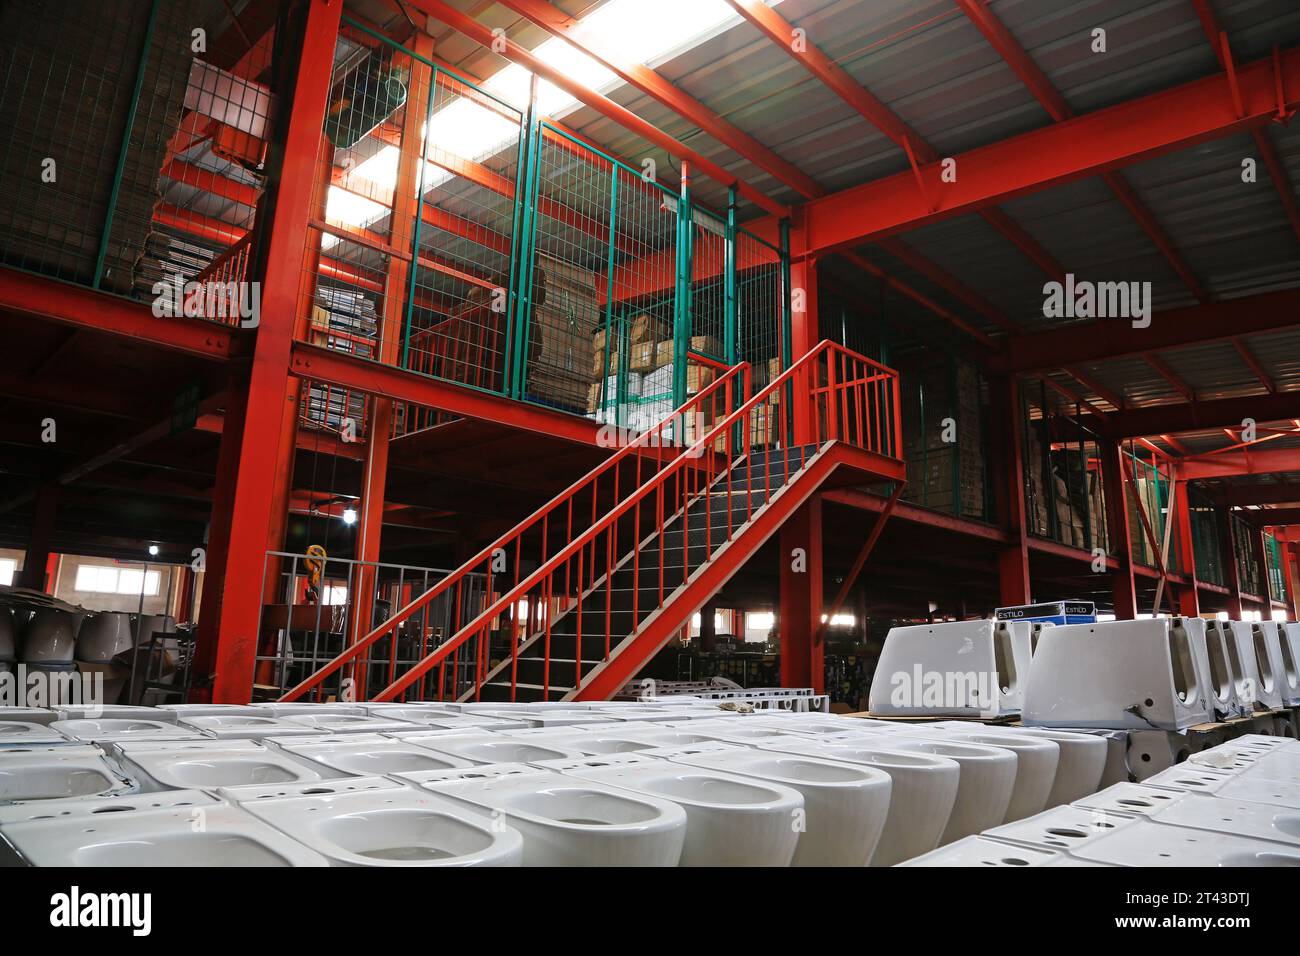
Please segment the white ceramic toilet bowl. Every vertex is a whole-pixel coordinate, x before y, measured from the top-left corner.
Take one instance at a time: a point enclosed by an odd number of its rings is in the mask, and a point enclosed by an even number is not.
[[[1015,729],[1017,736],[1027,736],[1054,741],[1059,747],[1059,760],[1053,784],[1046,801],[1046,808],[1069,803],[1096,791],[1100,786],[1107,759],[1108,746],[1105,738],[1094,735],[1049,729],[1024,727]]]
[[[867,766],[887,773],[891,778],[891,798],[889,810],[877,849],[870,861],[870,866],[888,866],[930,851],[938,845],[954,808],[960,784],[961,768],[955,760],[918,753],[906,753],[889,749],[889,740],[875,741],[860,740],[794,741],[784,740],[775,744],[762,744],[759,749],[795,753]]]
[[[223,795],[236,800],[242,809],[327,858],[333,865],[418,867],[519,866],[522,859],[522,836],[513,827],[494,825],[491,820],[448,799],[381,777],[362,777],[350,779],[347,786],[313,783],[222,790]]]
[[[146,866],[178,867],[191,866],[328,866],[327,859],[238,808],[223,802],[201,807],[169,807],[118,813],[105,813],[89,821],[79,816],[40,819],[4,825],[0,832],[25,860],[36,866],[121,867]]]
[[[888,814],[892,782],[888,774],[873,768],[803,755],[742,749],[667,756],[674,762],[777,783],[801,793],[806,817],[793,860],[792,866],[865,866],[876,849]]]
[[[954,743],[967,742],[1002,748],[1012,751],[1018,759],[1015,787],[1004,820],[1009,822],[1027,817],[1043,810],[1054,785],[1060,760],[1060,746],[1053,740],[1019,735],[1017,731],[991,728],[983,732],[955,731],[943,739]]]
[[[22,721],[47,725],[60,717],[54,710],[43,707],[0,707],[0,722],[11,721]]]
[[[105,758],[104,752],[97,747],[62,744],[49,747],[37,746],[7,750],[0,749],[0,801],[23,801],[81,797],[121,792],[129,788],[130,784]]]
[[[56,711],[58,720],[106,718],[132,720],[158,721],[166,723],[176,723],[176,715],[172,712],[153,707],[122,704],[64,704],[57,707]]]
[[[521,764],[504,764],[459,771],[438,771],[404,775],[400,778],[515,828],[523,837],[523,866],[676,866],[680,860],[687,829],[687,814],[677,803]]]
[[[223,802],[218,796],[201,790],[171,790],[151,793],[113,793],[70,798],[27,801],[0,806],[0,830],[4,825],[38,819],[61,818],[93,819],[106,814],[124,813],[166,808],[210,806]]]
[[[289,754],[299,762],[315,770],[323,776],[332,777],[342,774],[370,776],[474,766],[470,761],[437,752],[413,743],[373,734],[347,734],[342,736],[298,738],[294,737],[276,738],[273,747]]]
[[[1260,622],[1232,621],[1228,623],[1235,644],[1241,668],[1238,684],[1238,697],[1243,706],[1249,704],[1254,711],[1272,709],[1282,706],[1281,692],[1276,673],[1279,653],[1269,640],[1269,633]]]
[[[790,866],[800,838],[801,817],[805,813],[803,797],[795,789],[768,781],[632,754],[626,754],[547,763],[562,774],[677,803],[684,810],[689,821],[680,866]]]
[[[324,779],[321,774],[286,755],[250,741],[205,741],[177,743],[170,746],[153,748],[146,742],[119,744],[115,749],[115,756],[125,772],[138,781],[143,791],[174,789],[209,789],[260,784],[317,781]]]
[[[894,627],[888,634],[875,669],[869,696],[869,708],[874,714],[886,716],[994,716],[1021,712],[1024,680],[1032,657],[1030,624],[1026,623],[982,620]]]
[[[116,656],[135,647],[130,615],[122,612],[101,612],[87,615],[82,621],[79,627],[75,651],[76,660],[92,663],[107,663]]]
[[[1294,706],[1300,703],[1300,673],[1297,669],[1297,657],[1287,630],[1288,625],[1283,621],[1262,621],[1259,626],[1264,630],[1269,654],[1273,661],[1272,669],[1283,706]]]
[[[1022,720],[1028,726],[1178,731],[1213,718],[1207,697],[1197,683],[1196,654],[1182,618],[1115,621],[1053,627],[1033,658]]]
[[[19,660],[29,663],[69,663],[73,662],[76,645],[75,625],[76,617],[70,612],[49,608],[44,608],[37,611],[22,633],[19,651]]]
[[[1016,786],[1018,757],[1008,749],[940,738],[919,736],[896,736],[889,741],[889,747],[898,752],[923,754],[955,760],[962,769],[957,796],[948,822],[940,839],[940,846],[1003,823]]]
[[[17,658],[18,636],[18,630],[12,610],[7,607],[0,607],[0,662],[14,662]]]

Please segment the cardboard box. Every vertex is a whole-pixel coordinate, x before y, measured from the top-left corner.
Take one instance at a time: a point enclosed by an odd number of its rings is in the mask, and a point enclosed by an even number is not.
[[[598,378],[604,375],[615,375],[619,370],[620,357],[618,351],[611,351],[607,357],[603,351],[593,355],[592,376]],[[608,359],[608,367],[605,366]]]
[[[654,367],[658,368],[673,362],[675,355],[675,342],[672,338],[657,343],[655,350]]]
[[[607,337],[606,330],[602,329],[596,332],[593,337],[593,354],[603,356],[605,349]]]
[[[631,348],[629,360],[629,370],[643,372],[654,368],[657,347],[655,342],[641,342],[634,344]]]
[[[665,320],[647,313],[642,313],[633,318],[629,328],[629,342],[636,343],[647,341],[657,342],[670,337],[672,333],[671,325]]]
[[[688,395],[697,393],[712,384],[717,376],[716,370],[712,367],[693,364],[688,366],[686,389]]]
[[[702,335],[690,337],[689,346],[690,351],[714,357],[720,358],[724,356],[723,344],[713,336]]]

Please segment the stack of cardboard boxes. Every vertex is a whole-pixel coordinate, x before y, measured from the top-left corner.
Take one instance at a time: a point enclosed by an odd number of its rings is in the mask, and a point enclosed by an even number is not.
[[[626,329],[599,330],[591,337],[592,375],[587,390],[587,412],[603,422],[616,423],[637,431],[647,430],[670,415],[674,408],[675,346],[670,321],[648,313],[640,313],[626,323]],[[713,368],[690,361],[686,371],[686,391],[688,396],[697,394],[714,381],[716,374]],[[719,355],[721,346],[713,337],[695,336],[688,342],[690,351]]]
[[[931,363],[903,371],[900,377],[902,393],[902,426],[908,475],[906,498],[924,506],[966,517],[983,518],[985,511],[985,482],[983,457],[984,419],[978,372],[968,363],[958,361],[953,363]]]

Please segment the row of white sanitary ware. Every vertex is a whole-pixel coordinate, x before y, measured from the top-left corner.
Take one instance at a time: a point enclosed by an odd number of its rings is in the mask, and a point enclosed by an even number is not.
[[[1192,725],[1300,703],[1300,623],[1208,621],[1195,616],[1054,626],[1012,622],[975,621],[896,627],[889,632],[873,677],[868,706],[874,714],[888,716],[953,716],[1021,714],[1026,725],[1086,728],[1183,730]]]
[[[950,724],[921,726],[810,714],[737,715],[702,706],[608,706],[603,709],[450,705],[273,705],[273,709],[200,707],[172,723],[114,709],[112,717],[15,722],[85,742],[43,747],[35,731],[24,745],[0,751],[0,796],[20,801],[0,810],[0,834],[30,862],[75,864],[303,862],[305,856],[282,851],[285,834],[334,863],[444,863],[607,864],[890,865],[1004,822],[1017,820],[1095,791],[1106,760],[1106,742],[1088,735]],[[111,809],[90,832],[82,825],[89,815]],[[203,830],[191,832],[195,809],[202,807]],[[269,843],[259,821],[282,833]],[[321,727],[354,731],[321,736]]]
[[[18,619],[28,612],[15,613],[9,608],[0,606],[0,666],[16,661],[44,665],[70,665],[74,660],[90,663],[105,663],[135,646],[137,628],[140,643],[146,643],[155,632],[171,631],[175,622],[169,617],[162,615],[134,615],[124,612],[72,612],[51,608],[39,609],[21,626]]]

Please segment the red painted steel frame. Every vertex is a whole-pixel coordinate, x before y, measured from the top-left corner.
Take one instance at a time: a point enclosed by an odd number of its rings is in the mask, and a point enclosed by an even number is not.
[[[812,687],[816,693],[824,693],[824,643],[821,639],[823,602],[823,577],[822,504],[820,495],[814,493],[780,527],[779,537],[780,587],[779,591],[780,679],[783,687]],[[797,562],[797,552],[802,552],[803,560]]]
[[[499,38],[490,29],[466,14],[439,0],[409,0],[411,5],[488,48],[496,50],[504,43],[503,54],[629,130],[709,176],[722,185],[734,185],[740,194],[777,217],[787,217],[789,210],[711,161],[609,98],[590,90],[567,75],[540,60],[508,38]]]
[[[917,191],[911,170],[807,202],[808,251],[828,252],[913,229],[1077,179],[1095,175],[1257,126],[1272,120],[1278,109],[1274,60],[1266,59],[1238,68],[1237,78],[1243,104],[1241,114],[1224,92],[1222,76],[1213,76],[1093,112],[956,156],[958,175],[955,182],[942,183],[936,164],[920,169],[938,209],[933,209]],[[1285,107],[1292,110],[1300,101],[1300,49],[1281,52],[1278,62],[1287,99]],[[774,220],[760,220],[753,229],[766,239],[776,235]]]
[[[301,268],[307,248],[314,176],[326,108],[343,0],[312,0],[307,7],[292,94],[287,103],[287,133],[270,228],[263,286],[261,318],[249,377],[246,409],[235,473],[226,476],[234,485],[229,514],[230,526],[225,555],[208,554],[211,586],[205,586],[203,616],[216,626],[204,636],[214,641],[212,699],[217,702],[247,702],[251,687],[262,606],[263,573],[268,531],[274,515],[287,509],[287,501],[277,500],[276,462],[283,437],[281,408],[286,398]],[[211,568],[214,557],[221,559],[222,568]]]
[[[1023,412],[1018,382],[1012,377],[1004,376],[991,382],[992,414],[1001,427],[995,429],[997,451],[993,471],[999,518],[1008,536],[1009,544],[999,550],[998,558],[999,598],[1004,607],[1031,603],[1033,599],[1029,568],[1027,522],[1025,502],[1022,416]]]
[[[1120,443],[1103,440],[1098,443],[1098,455],[1100,460],[1110,549],[1118,555],[1118,564],[1112,575],[1115,616],[1121,620],[1132,620],[1137,616],[1136,593],[1128,507],[1126,503],[1123,452]]]

